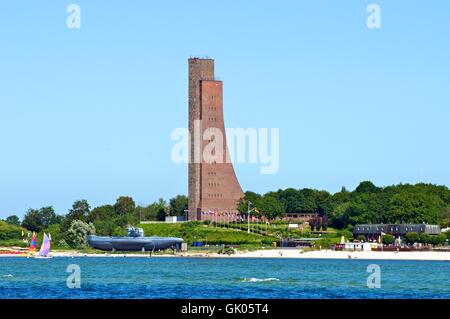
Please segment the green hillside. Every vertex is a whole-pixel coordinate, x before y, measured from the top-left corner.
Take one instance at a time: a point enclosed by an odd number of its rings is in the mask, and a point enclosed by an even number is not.
[[[276,238],[252,233],[248,234],[247,232],[235,229],[221,228],[202,224],[198,222],[189,222],[185,223],[179,223],[173,224],[167,223],[141,224],[138,226],[144,229],[146,236],[167,236],[183,238],[189,245],[196,241],[200,241],[206,244],[223,244],[246,245],[270,245],[277,240]]]

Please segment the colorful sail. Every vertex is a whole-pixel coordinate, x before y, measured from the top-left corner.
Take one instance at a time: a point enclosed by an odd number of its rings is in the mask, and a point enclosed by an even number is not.
[[[30,248],[29,250],[33,252],[36,251],[36,236],[35,232],[33,232],[31,242]]]
[[[50,240],[48,236],[44,233],[44,237],[43,242],[41,248],[39,252],[39,256],[47,257],[49,255],[50,249]]]

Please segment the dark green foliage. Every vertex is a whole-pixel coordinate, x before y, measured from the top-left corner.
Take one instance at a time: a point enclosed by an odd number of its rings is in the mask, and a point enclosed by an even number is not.
[[[113,206],[111,205],[104,205],[94,208],[88,215],[87,220],[88,222],[92,222],[102,220],[111,220],[115,215],[115,211]]]
[[[88,200],[79,200],[75,201],[68,213],[65,217],[61,228],[63,232],[66,232],[69,228],[72,222],[72,221],[77,220],[86,221],[87,217],[89,216],[90,210],[90,206],[87,201]]]
[[[261,214],[270,219],[280,216],[284,213],[317,213],[321,215],[329,214],[332,209],[332,204],[329,192],[307,189],[298,190],[291,188],[284,190],[279,190],[276,192],[271,192],[261,195],[248,191],[238,204],[238,210],[242,213],[247,213],[247,203],[248,201],[252,202],[252,206],[258,209],[261,213]]]
[[[96,229],[97,235],[112,235],[116,226],[116,216],[114,208],[112,205],[105,205],[94,208],[87,217],[87,221],[93,223]]]
[[[423,233],[419,235],[419,242],[423,244],[431,244],[431,236],[429,234]]]
[[[61,219],[54,211],[53,207],[49,206],[48,207],[44,207],[37,210],[30,208],[25,215],[21,226],[31,231],[39,232],[44,229],[53,224],[60,223]]]
[[[321,239],[317,241],[314,243],[314,247],[318,249],[330,249],[332,245],[337,243],[338,242],[333,242],[333,240],[328,238],[321,238]]]
[[[444,227],[448,225],[450,218],[450,191],[447,187],[421,183],[415,185],[403,184],[385,187],[378,187],[369,181],[364,181],[352,192],[347,191],[344,186],[339,193],[332,195],[327,192],[305,188],[299,190],[292,188],[267,193],[263,195],[248,191],[238,204],[237,208],[242,213],[246,213],[248,200],[266,217],[273,218],[280,215],[294,213],[316,214],[326,218],[319,221],[313,221],[311,226],[315,229],[325,230],[328,224],[340,230],[357,224],[372,223],[420,223],[439,224]]]
[[[436,235],[422,234],[418,235],[420,234],[413,232],[406,234],[405,239],[408,244],[420,243],[425,244],[429,244],[437,246],[438,245],[442,245],[447,242],[446,241],[447,237],[445,233]]]
[[[383,244],[388,245],[390,245],[394,243],[394,237],[390,234],[385,234],[387,235],[383,235],[382,240]]]
[[[169,208],[167,203],[164,199],[160,198],[159,200],[145,207],[139,207],[137,208],[143,221],[152,221],[165,220],[165,218],[170,208]]]
[[[237,208],[239,212],[243,214],[247,214],[248,208],[248,202],[252,202],[252,207],[258,207],[260,199],[261,199],[261,195],[251,191],[246,191],[245,194],[243,198],[241,198],[237,205]]]
[[[355,190],[355,193],[361,194],[364,193],[375,193],[381,190],[377,187],[371,182],[369,181],[364,181],[360,183]]]
[[[8,216],[5,220],[5,222],[9,224],[9,225],[13,225],[20,226],[20,221],[19,217],[15,215],[10,215],[12,216]]]
[[[325,214],[322,218],[322,230],[325,231],[327,230],[328,226],[328,218]]]
[[[446,231],[448,232],[443,233],[450,242],[450,231]]]
[[[67,217],[73,220],[85,220],[89,214],[90,212],[90,206],[86,200],[76,200],[72,206],[72,209],[70,209],[68,214]]]
[[[188,200],[187,196],[183,195],[177,195],[177,196],[171,199],[170,198],[169,205],[170,203],[170,208],[169,212],[171,216],[184,216],[185,214],[185,210],[189,209],[188,208]]]
[[[363,242],[365,241],[365,236],[361,235],[360,234],[357,238],[358,241]]]
[[[438,235],[430,236],[430,243],[435,246],[443,245],[446,241],[446,236],[444,234],[440,234]]]
[[[39,232],[43,227],[42,222],[39,215],[39,211],[35,209],[30,208],[26,213],[22,222],[22,227],[23,227],[31,231]]]
[[[258,202],[258,205],[260,205],[256,207],[259,209],[260,214],[259,218],[261,216],[265,216],[270,219],[272,219],[282,214],[284,210],[284,208],[283,204],[278,201],[276,197],[270,194],[264,194]]]
[[[136,206],[134,200],[130,197],[126,196],[122,196],[117,199],[117,200],[114,206],[115,212],[119,215],[124,216],[131,213],[135,210]]]
[[[408,232],[405,237],[405,241],[409,244],[411,244],[418,243],[420,239],[420,235],[418,233],[414,232]]]
[[[365,223],[419,223],[440,224],[444,227],[448,222],[448,214],[450,202],[450,191],[447,187],[428,184],[404,185],[399,185],[382,188],[374,187],[370,182],[362,182],[354,192],[337,193],[332,196],[333,206],[332,212],[329,216],[334,227],[339,228],[344,228],[350,225]]]

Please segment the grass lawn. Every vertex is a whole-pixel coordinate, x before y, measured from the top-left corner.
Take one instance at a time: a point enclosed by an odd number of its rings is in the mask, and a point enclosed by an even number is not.
[[[235,245],[270,245],[278,239],[268,236],[264,236],[260,234],[249,233],[237,229],[216,227],[211,225],[206,225],[195,222],[188,222],[186,223],[175,223],[142,224],[138,226],[143,228],[146,236],[167,236],[183,238],[189,245],[195,241],[199,241],[205,244],[218,245],[222,244]]]

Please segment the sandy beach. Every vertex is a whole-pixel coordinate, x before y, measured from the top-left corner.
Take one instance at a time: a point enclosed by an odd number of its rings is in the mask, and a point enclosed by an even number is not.
[[[450,261],[450,252],[389,252],[367,251],[355,251],[351,252],[347,251],[334,251],[330,250],[310,251],[304,252],[299,250],[283,249],[276,249],[272,250],[262,250],[244,253],[238,253],[230,257],[274,258],[288,258],[311,259],[352,259],[375,260],[425,260]]]
[[[73,251],[69,252],[65,251],[61,252],[56,251],[51,253],[51,257],[64,257],[68,258],[83,257],[127,258],[148,258],[157,257],[180,258],[186,257],[207,258],[278,258],[315,259],[350,259],[373,260],[412,260],[445,261],[450,261],[450,252],[389,252],[367,251],[334,251],[330,250],[310,251],[305,251],[293,249],[272,249],[268,250],[261,250],[245,252],[237,251],[234,255],[198,252],[186,252],[174,254],[155,254],[151,257],[149,254],[135,253],[129,253],[125,254],[115,253],[90,254]],[[0,257],[26,257],[15,254],[2,254]]]

